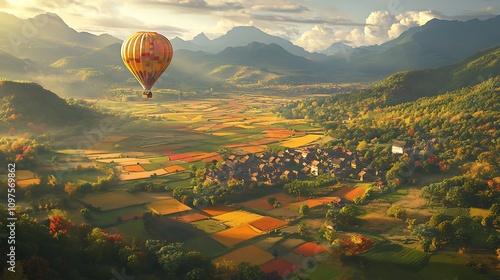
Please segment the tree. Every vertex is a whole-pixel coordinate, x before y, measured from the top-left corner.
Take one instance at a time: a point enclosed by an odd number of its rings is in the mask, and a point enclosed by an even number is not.
[[[71,199],[74,194],[76,193],[77,189],[76,185],[75,184],[71,182],[67,182],[65,185],[64,190],[68,195],[70,199]]]
[[[222,261],[215,263],[215,265],[214,278],[220,280],[230,280],[235,279],[235,278],[238,273],[238,268],[234,263],[233,261],[223,260]]]
[[[248,280],[263,279],[264,274],[263,273],[258,267],[247,262],[242,262],[238,264],[237,269],[237,274],[234,280]]]
[[[268,204],[274,207],[275,202],[276,204],[277,199],[273,197],[271,197],[267,198],[267,200]]]
[[[308,205],[306,204],[302,204],[299,209],[299,214],[301,214],[301,216],[305,216],[309,214],[310,213],[310,209]]]
[[[350,254],[352,256],[357,255],[362,253],[373,246],[373,242],[371,239],[364,237],[360,235],[354,235],[350,238],[347,238],[343,239],[343,241],[345,248]]]
[[[303,220],[298,226],[298,233],[303,236],[307,235],[308,231],[308,227],[307,222],[306,224]]]
[[[386,215],[390,217],[394,217],[399,219],[403,218],[406,214],[406,210],[400,205],[396,205],[394,204],[387,210]]]
[[[32,256],[24,262],[24,271],[28,279],[48,279],[45,277],[49,276],[50,271],[49,262],[44,258],[39,256],[33,255],[35,256]]]
[[[87,207],[81,207],[79,211],[82,216],[86,219],[90,219],[91,216],[90,211]]]
[[[59,215],[55,215],[50,218],[50,223],[49,230],[50,234],[54,235],[62,233],[63,234],[68,234],[71,227],[72,227],[72,223],[68,220],[63,219],[63,217]]]

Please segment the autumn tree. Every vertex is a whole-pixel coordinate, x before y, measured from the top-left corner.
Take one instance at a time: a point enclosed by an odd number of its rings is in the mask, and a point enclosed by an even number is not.
[[[64,219],[62,216],[58,215],[53,215],[50,219],[50,223],[49,230],[50,234],[55,235],[60,233],[64,234],[68,234],[71,227],[72,227],[72,223],[68,220]]]

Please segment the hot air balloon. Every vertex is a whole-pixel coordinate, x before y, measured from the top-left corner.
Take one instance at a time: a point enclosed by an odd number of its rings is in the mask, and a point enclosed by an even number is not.
[[[137,32],[124,41],[121,48],[121,56],[123,61],[126,66],[139,82],[142,86],[144,90],[143,95],[144,98],[151,98],[152,94],[151,89],[154,84],[166,69],[172,60],[173,50],[171,43],[166,37],[156,32]]]

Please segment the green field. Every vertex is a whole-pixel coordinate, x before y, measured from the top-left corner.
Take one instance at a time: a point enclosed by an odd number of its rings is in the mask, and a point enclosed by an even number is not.
[[[203,236],[199,236],[185,241],[183,248],[187,251],[198,251],[205,254],[210,257],[214,257],[221,254],[225,252],[226,248],[225,246],[219,243],[211,238],[207,235]]]
[[[98,181],[98,177],[106,177],[108,176],[104,173],[98,170],[93,171],[87,170],[86,171],[76,172],[75,171],[69,172],[64,172],[63,175],[65,181],[68,182],[72,182],[76,184],[86,183],[87,182],[94,183]]]
[[[334,268],[329,266],[324,263],[319,263],[314,267],[307,269],[305,269],[298,273],[297,276],[296,278],[290,278],[293,279],[304,279],[304,278],[297,278],[297,277],[302,276],[307,277],[305,279],[316,280],[331,280],[336,279],[343,274],[342,271],[334,269]]]
[[[391,243],[387,241],[383,241],[376,244],[374,248],[359,256],[370,261],[384,263],[388,263],[393,264],[408,270],[416,272],[424,266],[427,262],[427,254],[423,252],[414,249],[408,248],[398,244]]]
[[[211,219],[207,219],[209,220],[204,220],[192,222],[191,224],[197,228],[202,230],[209,234],[221,231],[227,228],[226,226],[220,224],[222,223],[218,222],[217,222]]]
[[[134,237],[138,237],[144,240],[148,239],[150,238],[148,232],[145,230],[143,220],[141,219],[134,219],[127,221],[113,227],[124,237],[124,238],[128,240],[132,240]]]
[[[466,263],[459,255],[447,253],[439,253],[431,256],[427,265],[422,269],[418,273],[419,279],[440,279],[467,280],[472,279],[476,280],[489,279],[479,274],[473,270],[473,268],[467,266]]]
[[[127,215],[138,213],[143,213],[147,212],[146,206],[142,205],[126,207],[114,210],[106,211],[99,211],[101,212],[93,211],[91,213],[93,219],[89,222],[95,226],[103,227],[108,226],[115,224],[119,221],[118,218]]]

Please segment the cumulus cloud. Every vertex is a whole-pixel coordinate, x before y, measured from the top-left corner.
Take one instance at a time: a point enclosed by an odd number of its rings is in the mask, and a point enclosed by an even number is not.
[[[301,46],[309,51],[318,51],[323,50],[335,42],[343,42],[355,47],[359,46],[368,45],[380,44],[398,37],[402,33],[412,27],[424,25],[433,18],[442,18],[441,14],[431,11],[407,11],[394,15],[387,11],[375,11],[368,16],[363,27],[359,27],[352,29],[333,29],[326,24],[318,24],[312,27],[312,29],[305,31],[294,43]]]
[[[309,51],[318,51],[326,49],[332,42],[335,33],[333,29],[329,27],[321,25],[315,25],[312,29],[304,32],[298,39],[293,42],[300,46]]]

